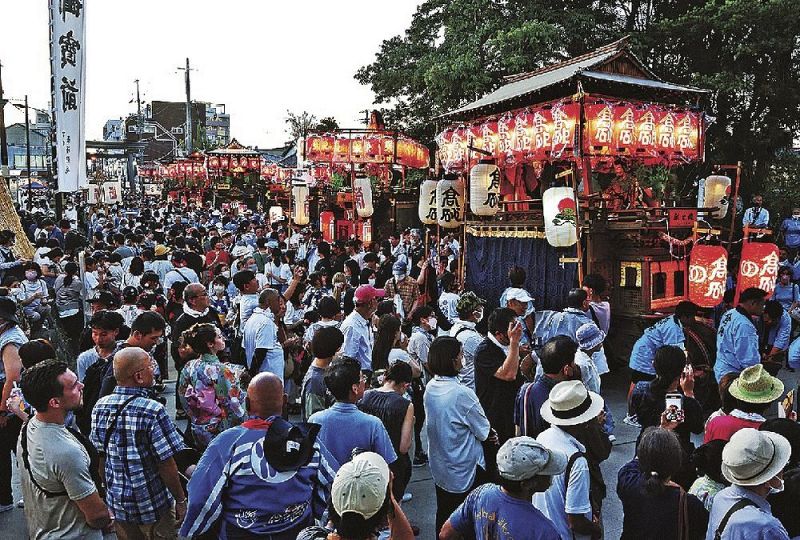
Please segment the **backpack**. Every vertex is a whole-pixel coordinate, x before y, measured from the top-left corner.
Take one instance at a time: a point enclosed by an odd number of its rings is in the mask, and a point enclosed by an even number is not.
[[[83,393],[83,405],[81,409],[76,412],[76,422],[80,430],[84,435],[88,436],[91,430],[91,414],[95,405],[100,398],[101,389],[103,381],[108,372],[113,369],[113,363],[111,359],[106,360],[102,359],[97,359],[86,371],[83,382],[84,386]]]

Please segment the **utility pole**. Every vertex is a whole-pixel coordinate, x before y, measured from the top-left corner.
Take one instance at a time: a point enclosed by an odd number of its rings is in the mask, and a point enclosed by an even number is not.
[[[188,56],[186,59],[186,64],[185,68],[178,68],[179,70],[184,69],[185,73],[186,109],[186,121],[184,137],[185,137],[185,148],[188,156],[192,153],[192,117],[191,96],[190,73],[191,70]]]
[[[0,176],[7,175],[8,163],[7,135],[6,131],[4,113],[4,108],[7,102],[3,96],[2,73],[2,64],[0,61]]]
[[[142,137],[143,131],[143,119],[141,107],[140,88],[139,83],[140,83],[139,79],[135,79],[136,89],[137,113],[137,124],[139,136],[140,142]]]
[[[32,208],[32,197],[31,166],[31,157],[30,134],[29,109],[28,102],[28,96],[25,94],[25,114],[26,136],[26,164],[28,179],[27,208],[29,212]]]

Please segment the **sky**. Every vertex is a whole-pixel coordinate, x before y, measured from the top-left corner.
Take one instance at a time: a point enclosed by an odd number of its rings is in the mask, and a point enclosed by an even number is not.
[[[318,118],[334,116],[342,127],[357,127],[364,110],[373,107],[374,94],[353,77],[358,68],[372,62],[382,41],[405,31],[420,0],[84,0],[87,10],[86,63],[87,78],[86,135],[91,140],[101,140],[104,122],[136,112],[134,79],[139,79],[143,100],[185,101],[184,72],[177,69],[190,57],[192,100],[224,104],[231,117],[231,134],[245,145],[265,148],[282,145],[288,138],[285,121],[287,109],[297,113],[307,111]],[[0,0],[0,58],[5,98],[22,99],[27,93],[30,106],[49,110],[50,86],[47,0]],[[6,108],[6,124],[24,120],[22,114],[9,104]]]

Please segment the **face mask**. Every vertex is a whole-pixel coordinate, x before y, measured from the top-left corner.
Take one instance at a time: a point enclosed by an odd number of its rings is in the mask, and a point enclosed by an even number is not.
[[[431,330],[435,330],[437,328],[438,322],[436,318],[434,317],[432,317],[428,319],[428,324],[431,329]]]
[[[368,279],[368,283],[369,285],[374,287],[376,281],[373,277],[372,279]]]
[[[10,289],[10,292],[12,295],[16,295],[20,293],[21,292],[21,288],[16,287]]]
[[[783,492],[785,487],[783,479],[778,479],[780,483],[780,486],[776,488],[777,487],[770,486],[770,494],[777,494]]]
[[[476,313],[476,323],[478,323],[483,319],[484,313],[483,311],[479,311],[477,312]]]
[[[225,287],[221,285],[215,285],[214,288],[214,292],[217,294],[223,294],[225,291]]]
[[[800,214],[794,214],[792,215],[793,219],[800,219]]]
[[[249,270],[253,272],[254,273],[258,273],[258,269],[257,265],[251,265],[250,267],[249,265]]]
[[[25,271],[25,276],[27,280],[32,281],[36,279],[37,277],[37,272],[35,271]]]

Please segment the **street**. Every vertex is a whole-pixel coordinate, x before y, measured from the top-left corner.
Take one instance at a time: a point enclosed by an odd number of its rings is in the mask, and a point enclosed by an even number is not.
[[[615,493],[617,470],[633,457],[635,440],[638,435],[638,430],[621,422],[625,415],[625,400],[628,384],[627,371],[620,371],[610,374],[603,382],[603,393],[610,405],[616,423],[615,432],[616,438],[610,458],[601,465],[607,487],[608,494],[603,505],[604,539],[618,539],[621,533],[623,516],[621,504]],[[435,490],[431,476],[427,467],[414,468],[412,479],[408,489],[414,498],[403,506],[411,523],[420,527],[420,539],[434,539],[435,502]],[[0,514],[0,530],[4,531],[3,538],[26,538],[27,532],[23,510],[15,509],[6,513]],[[779,375],[788,390],[796,387],[799,375],[782,370]],[[170,414],[174,416],[174,385],[168,385],[165,394]],[[15,466],[15,500],[19,499],[19,483]],[[696,444],[701,444],[701,435],[695,439]],[[775,416],[776,410],[772,409],[771,416]]]

